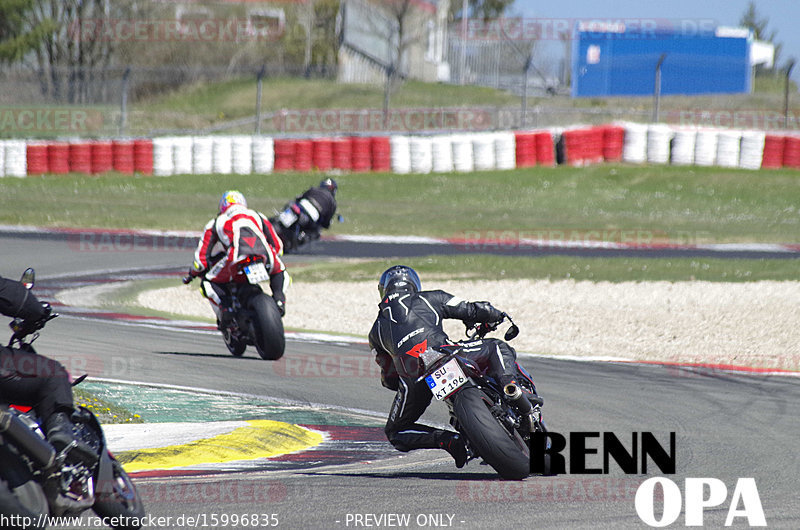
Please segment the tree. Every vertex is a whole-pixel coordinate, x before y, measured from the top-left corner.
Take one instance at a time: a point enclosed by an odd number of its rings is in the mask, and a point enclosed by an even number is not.
[[[391,96],[408,74],[408,69],[410,48],[417,42],[421,42],[427,28],[423,11],[418,8],[419,0],[371,0],[362,2],[349,2],[345,4],[345,19],[352,20],[344,31],[346,36],[350,31],[357,34],[358,49],[373,60],[382,70],[384,75],[383,108],[384,121],[388,120],[388,114]]]
[[[468,17],[471,18],[487,19],[500,17],[505,14],[506,10],[513,4],[514,0],[468,0]],[[460,20],[463,16],[463,0],[451,0],[450,9],[450,20]]]
[[[46,36],[54,30],[57,24],[50,18],[31,22],[31,14],[33,13],[36,0],[4,0],[0,5],[0,61],[13,63],[21,60],[26,54],[40,46]]]
[[[338,47],[338,40],[336,30],[336,16],[339,10],[339,0],[308,0],[307,2],[300,4],[297,14],[298,18],[298,23],[303,29],[304,33],[303,56],[303,65],[304,75],[308,76],[312,65],[315,64],[323,69],[329,66],[335,65],[336,48]]]
[[[741,17],[739,23],[742,26],[752,30],[755,39],[772,43],[775,48],[774,60],[772,69],[764,69],[759,65],[756,69],[756,75],[762,75],[768,72],[773,74],[777,69],[778,60],[782,47],[782,43],[776,42],[777,30],[768,31],[767,27],[769,22],[766,17],[761,17],[756,9],[755,2],[750,1],[745,12]]]
[[[97,81],[104,79],[114,50],[113,39],[96,39],[84,32],[83,21],[96,25],[99,21],[126,17],[127,8],[136,4],[135,0],[12,0],[3,0],[0,4],[0,60],[18,64],[36,74],[42,95],[57,101],[76,103],[87,102],[90,91],[103,89]]]
[[[30,64],[38,74],[42,93],[56,100],[71,103],[85,103],[89,98],[89,93],[99,79],[104,76],[112,57],[114,49],[114,39],[97,39],[84,31],[84,22],[89,21],[93,24],[124,16],[124,7],[128,2],[120,1],[112,3],[107,0],[63,0],[59,2],[43,0],[34,1],[34,7],[30,21],[33,26],[48,20],[58,21],[34,52],[34,58]]]
[[[420,15],[415,10],[416,0],[383,0],[382,4],[389,16],[390,28],[388,41],[390,53],[390,62],[387,66],[384,87],[383,112],[384,124],[388,123],[390,101],[391,95],[399,86],[403,79],[407,74],[407,52],[414,43],[422,40],[426,26],[415,19],[415,15]]]
[[[336,67],[338,59],[339,36],[337,32],[336,21],[339,10],[339,0],[318,0],[315,6],[315,24],[317,33],[313,47],[312,54],[312,63],[325,70]]]

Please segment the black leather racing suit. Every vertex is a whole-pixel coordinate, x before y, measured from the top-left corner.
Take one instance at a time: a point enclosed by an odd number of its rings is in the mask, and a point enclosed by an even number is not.
[[[8,348],[0,344],[0,402],[34,406],[44,422],[55,412],[71,412],[73,404],[72,390],[68,374],[59,362],[39,355],[32,351]],[[0,277],[0,313],[12,317],[19,317],[26,321],[37,321],[44,317],[45,313],[42,303],[19,282]]]
[[[337,205],[335,197],[332,191],[325,187],[320,186],[311,188],[295,199],[296,203],[300,206],[301,212],[300,225],[305,231],[313,227],[317,233],[318,231],[317,225],[327,229],[330,225],[332,219],[337,209]],[[311,208],[304,201],[304,200],[309,201]]]
[[[414,293],[396,292],[384,297],[379,306],[379,314],[369,334],[369,344],[376,356],[375,361],[381,366],[382,386],[397,391],[385,428],[387,437],[394,447],[401,451],[440,447],[439,442],[452,433],[416,423],[430,403],[433,396],[425,381],[417,382],[419,375],[419,354],[429,347],[453,344],[443,329],[442,320],[448,318],[474,322],[495,322],[502,319],[502,313],[486,302],[467,302],[441,290]],[[480,339],[463,344],[462,354],[478,362],[479,366],[488,367],[490,373],[496,376],[517,377],[516,351],[504,342],[496,339]]]

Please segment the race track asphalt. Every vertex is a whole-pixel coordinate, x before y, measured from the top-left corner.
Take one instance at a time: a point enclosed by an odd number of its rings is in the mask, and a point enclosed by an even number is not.
[[[223,528],[220,518],[256,514],[276,514],[276,518],[258,519],[259,527],[277,519],[280,528],[403,527],[407,515],[410,527],[482,528],[644,528],[633,504],[638,484],[661,473],[651,465],[647,474],[625,475],[612,461],[610,474],[534,476],[520,482],[499,482],[493,470],[474,461],[458,471],[445,453],[434,450],[400,454],[383,442],[381,449],[343,463],[336,461],[267,470],[179,477],[137,478],[151,516],[172,517],[171,524],[151,528],[186,528],[177,517],[200,517],[199,526]],[[722,480],[729,490],[725,504],[705,511],[705,524],[710,527],[723,527],[734,487],[739,477],[754,477],[767,522],[771,528],[800,528],[800,502],[797,491],[800,468],[796,447],[800,426],[796,408],[800,400],[800,380],[793,377],[759,376],[651,365],[581,362],[521,356],[546,400],[545,417],[550,430],[562,433],[585,431],[613,432],[629,447],[632,432],[653,432],[665,446],[671,431],[676,433],[677,474],[668,476],[682,488],[686,477],[714,477]],[[65,311],[63,317],[49,323],[36,344],[39,352],[68,362],[89,359],[95,373],[120,380],[180,385],[220,391],[372,411],[377,416],[388,409],[394,394],[381,388],[373,373],[356,368],[317,375],[278,369],[249,352],[240,360],[228,355],[220,338],[207,332],[103,318],[89,318]],[[27,265],[36,266],[41,291],[48,294],[66,279],[81,277],[88,271],[174,270],[176,282],[190,259],[185,251],[132,251],[82,252],[62,239],[37,239],[8,236],[0,237],[0,274],[14,277]],[[341,358],[372,360],[367,345],[288,341],[286,357],[318,363]],[[434,402],[423,419],[441,425],[447,421],[445,408]],[[601,456],[588,456],[590,466],[602,466]],[[745,526],[739,517],[733,527]],[[675,526],[684,526],[682,514]]]

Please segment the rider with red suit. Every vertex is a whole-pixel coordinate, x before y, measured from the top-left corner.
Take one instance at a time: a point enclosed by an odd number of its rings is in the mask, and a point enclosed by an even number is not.
[[[230,297],[226,284],[247,282],[246,276],[240,272],[237,264],[248,256],[262,256],[265,260],[265,265],[270,276],[270,286],[273,297],[282,316],[285,314],[285,295],[283,291],[286,274],[286,268],[280,257],[283,252],[283,244],[265,215],[247,208],[246,200],[240,192],[231,190],[224,193],[219,204],[219,215],[207,223],[196,250],[193,264],[189,272],[189,277],[204,276],[201,288],[202,292],[209,300],[217,316],[218,326],[224,326],[229,315]]]

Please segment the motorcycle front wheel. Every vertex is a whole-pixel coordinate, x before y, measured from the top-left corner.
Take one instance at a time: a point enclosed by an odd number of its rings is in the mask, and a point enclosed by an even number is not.
[[[107,517],[120,522],[119,526],[113,526],[116,530],[141,528],[141,524],[137,524],[145,517],[145,511],[143,503],[139,494],[131,480],[118,461],[112,459],[112,472],[113,476],[112,493],[102,493],[95,502],[92,508],[99,517]]]
[[[223,329],[222,331],[223,339],[225,343],[227,348],[232,355],[236,357],[240,357],[244,354],[246,347],[246,343],[239,339],[234,336],[230,329]]]
[[[453,409],[461,428],[472,446],[483,460],[496,470],[501,477],[508,480],[522,480],[530,474],[530,452],[528,446],[516,431],[510,432],[491,412],[492,403],[477,387],[467,387],[459,391],[454,398]]]

